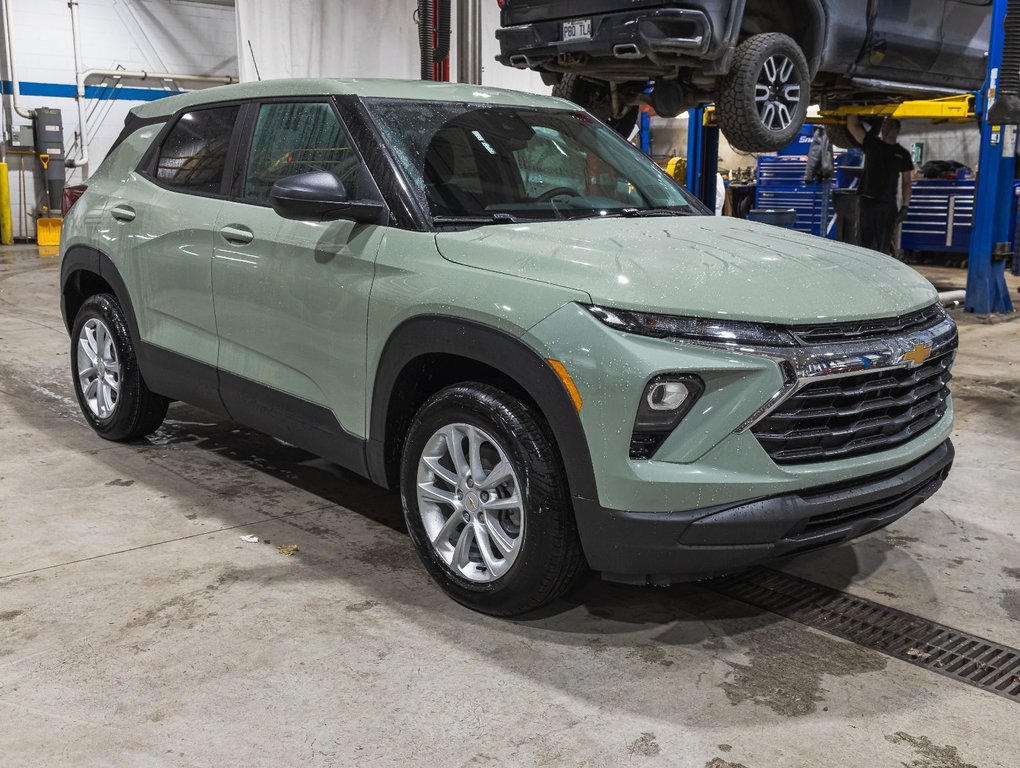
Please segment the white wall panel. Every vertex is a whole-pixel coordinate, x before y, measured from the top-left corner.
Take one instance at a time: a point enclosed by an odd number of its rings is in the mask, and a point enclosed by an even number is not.
[[[191,74],[237,74],[236,27],[233,7],[182,0],[80,0],[82,57],[85,68],[169,71]],[[17,77],[22,86],[22,108],[50,107],[62,110],[65,133],[65,151],[74,156],[77,150],[72,147],[78,127],[77,110],[73,96],[75,79],[70,17],[66,0],[9,0]],[[126,84],[130,91],[106,92],[106,96],[129,94],[137,98],[94,98],[88,100],[91,167],[96,168],[121,130],[127,110],[141,102],[138,97],[149,99],[175,86],[139,88],[140,84]],[[32,220],[37,201],[31,170],[36,159],[9,152],[13,226],[15,237],[34,236]],[[31,121],[12,114],[10,96],[4,98],[5,122],[19,126]],[[21,200],[19,167],[25,164],[25,200]],[[69,183],[75,183],[81,174],[76,170],[69,172]],[[8,84],[11,78],[3,64],[3,80]]]
[[[420,73],[417,28],[414,18],[417,2],[410,0],[237,0],[238,48],[240,52],[240,72],[243,80],[255,80],[256,74],[248,46],[250,40],[262,79],[292,77],[375,77],[417,79]],[[495,0],[482,0],[482,34],[483,84],[547,94],[550,90],[535,73],[506,68],[494,60],[499,48],[494,33],[499,25],[499,9]],[[456,80],[456,38],[451,56],[451,77]],[[455,17],[451,27],[457,29]]]

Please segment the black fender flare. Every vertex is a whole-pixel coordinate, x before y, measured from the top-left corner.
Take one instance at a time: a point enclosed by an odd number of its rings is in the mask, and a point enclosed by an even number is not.
[[[470,358],[498,371],[513,381],[533,399],[549,425],[562,456],[571,494],[574,498],[593,500],[598,499],[590,451],[579,416],[564,386],[548,363],[536,352],[512,334],[472,321],[454,317],[434,315],[409,319],[396,328],[387,341],[378,364],[371,399],[367,457],[371,479],[383,486],[391,486],[387,474],[387,443],[395,437],[386,434],[392,392],[401,372],[416,359],[431,354],[446,354]]]
[[[61,310],[66,329],[70,332],[75,317],[70,317],[66,303],[68,284],[78,272],[87,272],[99,276],[110,286],[126,316],[132,339],[140,339],[139,330],[135,313],[128,289],[119,271],[109,256],[98,250],[82,244],[69,247],[61,262],[60,269]]]

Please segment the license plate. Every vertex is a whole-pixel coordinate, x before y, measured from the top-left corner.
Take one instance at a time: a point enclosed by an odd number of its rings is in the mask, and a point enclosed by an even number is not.
[[[592,24],[591,19],[581,19],[562,23],[562,42],[568,42],[590,39],[592,34]]]

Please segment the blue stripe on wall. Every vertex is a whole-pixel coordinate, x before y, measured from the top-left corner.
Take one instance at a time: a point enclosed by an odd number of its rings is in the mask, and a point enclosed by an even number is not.
[[[86,99],[142,101],[152,101],[182,93],[182,91],[167,91],[160,88],[116,87],[109,85],[88,85],[85,89]],[[76,86],[72,84],[46,83],[25,81],[19,81],[20,93],[25,96],[34,96],[75,99]],[[10,95],[12,91],[11,81],[3,79],[0,83],[3,94]]]

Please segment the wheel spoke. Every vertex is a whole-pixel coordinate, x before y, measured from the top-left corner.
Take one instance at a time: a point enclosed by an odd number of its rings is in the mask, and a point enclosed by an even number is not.
[[[777,74],[777,67],[775,57],[769,57],[763,65],[763,71],[769,84],[776,84]]]
[[[461,434],[456,426],[450,426],[444,433],[448,453],[459,476],[462,478],[466,477],[469,472],[469,467],[463,451]]]
[[[450,564],[455,568],[461,570],[465,567],[470,564],[470,554],[471,544],[475,537],[474,526],[470,525],[465,525],[460,534],[453,551]]]
[[[776,106],[776,111],[779,123],[779,128],[784,129],[789,126],[792,120],[792,116],[788,107],[785,104],[779,103]]]
[[[93,347],[94,341],[89,337],[87,328],[85,328],[85,336],[79,339],[79,345],[80,349],[85,355],[90,362],[94,365],[98,362],[98,357]]]
[[[486,514],[483,518],[484,529],[492,541],[503,554],[509,554],[514,548],[514,540],[505,533],[499,523],[490,516]]]
[[[458,483],[458,478],[456,474],[442,465],[439,458],[440,457],[428,456],[421,459],[432,473],[437,477],[452,487],[456,487]]]
[[[99,379],[97,377],[85,383],[84,381],[83,397],[87,400],[94,398],[99,384]]]
[[[100,356],[104,356],[107,338],[105,326],[101,323],[96,323],[94,331],[95,331],[95,336],[94,340],[96,353]]]
[[[476,483],[483,476],[484,472],[481,461],[481,453],[482,437],[476,428],[468,430],[469,456],[469,463],[472,476]]]
[[[103,377],[106,385],[113,394],[119,394],[119,382],[111,375],[107,369],[107,375]]]
[[[761,112],[762,121],[765,126],[771,129],[773,125],[775,113],[775,104],[771,101],[765,104]]]
[[[101,418],[106,416],[106,387],[102,377],[96,377],[96,400],[98,415]]]
[[[445,504],[453,508],[457,507],[454,492],[440,489],[428,482],[418,484],[420,498],[421,497],[431,502]]]
[[[79,370],[79,379],[83,389],[88,386],[89,383],[93,377],[97,376],[98,372],[97,368],[94,364],[86,368]]]
[[[778,77],[780,83],[788,83],[794,70],[794,64],[789,58],[783,57],[781,59],[781,64]]]
[[[515,491],[511,496],[504,498],[497,498],[485,503],[485,510],[496,510],[496,511],[520,508],[521,503]]]
[[[119,377],[121,372],[121,367],[119,362],[115,358],[105,364],[105,369],[108,374],[112,374]]]
[[[757,84],[755,88],[755,101],[759,103],[768,101],[770,97],[770,90],[768,86],[763,84]]]
[[[436,537],[432,540],[432,544],[438,549],[448,544],[462,521],[460,513],[455,510],[445,522]]]
[[[503,558],[498,558],[493,551],[488,531],[478,520],[473,522],[474,538],[479,552],[486,567],[494,577],[501,575],[504,571],[506,564]]]
[[[513,477],[512,470],[509,464],[506,460],[502,460],[492,469],[482,482],[478,483],[478,487],[482,489],[490,490],[498,486],[507,480]]]

